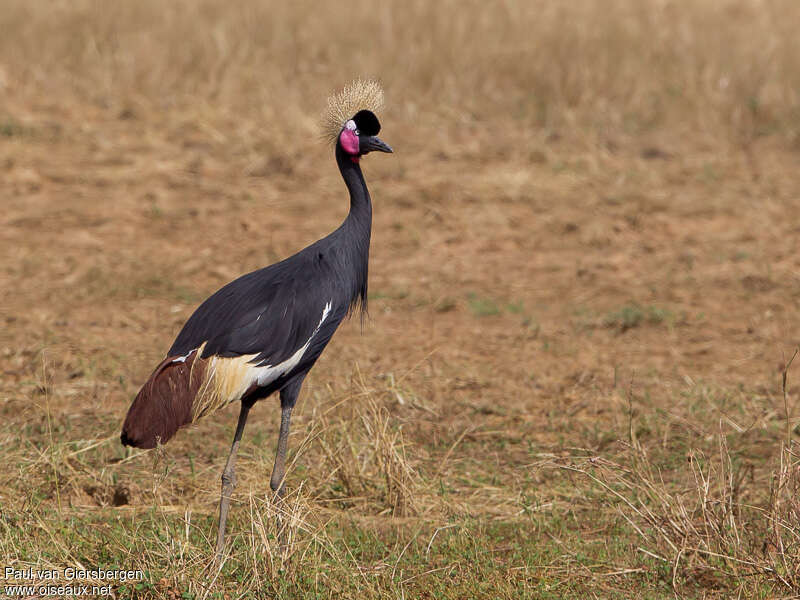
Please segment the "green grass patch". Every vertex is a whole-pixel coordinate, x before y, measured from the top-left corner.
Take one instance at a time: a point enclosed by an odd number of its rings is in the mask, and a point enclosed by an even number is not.
[[[643,306],[637,303],[629,303],[616,310],[607,313],[602,320],[603,326],[617,331],[621,333],[633,328],[650,325],[664,325],[672,327],[686,318],[668,309],[652,305]]]

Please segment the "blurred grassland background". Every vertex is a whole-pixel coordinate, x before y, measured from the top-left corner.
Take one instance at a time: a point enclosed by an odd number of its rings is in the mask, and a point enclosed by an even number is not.
[[[665,1],[482,2],[446,0],[442,2],[354,3],[344,8],[334,3],[214,2],[133,3],[47,2],[4,2],[2,49],[4,77],[28,92],[108,106],[132,104],[151,111],[200,110],[236,116],[237,120],[285,124],[273,133],[279,142],[312,132],[320,98],[328,96],[333,82],[348,81],[356,75],[380,78],[391,100],[388,110],[395,122],[432,136],[458,135],[471,126],[496,139],[536,129],[572,131],[593,140],[608,134],[634,135],[660,128],[746,143],[757,135],[776,134],[796,144],[800,106],[800,42],[795,34],[800,9],[794,1],[732,1],[685,3]]]
[[[0,0],[0,459],[0,566],[133,568],[146,571],[145,581],[115,585],[116,598],[788,598],[800,592],[800,486],[798,366],[790,363],[800,332],[800,168],[800,3],[790,0],[645,0],[370,2],[85,2]],[[276,401],[257,404],[242,440],[226,562],[218,573],[211,564],[219,479],[235,424],[235,408],[220,411],[154,453],[124,450],[117,441],[121,421],[134,394],[198,302],[230,279],[293,253],[337,226],[347,210],[345,191],[317,124],[327,96],[356,77],[377,78],[387,90],[382,135],[396,154],[366,158],[363,165],[375,203],[368,321],[345,323],[308,379],[293,419],[287,505],[276,506],[267,490],[279,420]],[[283,509],[290,542],[283,551],[276,542],[275,514]]]

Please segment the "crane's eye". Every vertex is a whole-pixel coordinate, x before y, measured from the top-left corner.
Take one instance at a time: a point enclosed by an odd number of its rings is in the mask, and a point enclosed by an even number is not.
[[[359,129],[355,129],[354,133],[358,136],[359,134],[360,136],[360,132]]]

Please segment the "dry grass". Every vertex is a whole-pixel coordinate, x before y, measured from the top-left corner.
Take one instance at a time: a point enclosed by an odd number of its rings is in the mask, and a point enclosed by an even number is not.
[[[27,2],[6,0],[0,25],[9,32],[0,43],[3,58],[1,83],[9,90],[79,98],[139,115],[154,110],[188,110],[210,120],[222,114],[237,120],[233,131],[218,132],[240,143],[253,136],[255,123],[284,123],[269,134],[277,148],[311,128],[333,82],[349,81],[357,74],[381,78],[392,100],[392,123],[425,126],[428,135],[456,136],[486,123],[516,129],[531,127],[583,135],[601,143],[663,127],[749,144],[758,135],[777,132],[794,144],[798,135],[800,48],[794,29],[800,10],[792,0],[734,0],[695,3],[689,8],[663,1],[563,2],[467,2],[355,3],[346,11],[335,5],[243,2],[231,7],[217,2],[135,3],[53,2],[45,9]]]
[[[613,462],[601,456],[552,462],[554,467],[581,474],[601,488],[610,506],[619,513],[637,534],[643,546],[636,549],[666,565],[671,571],[671,585],[676,594],[682,595],[688,586],[697,585],[728,590],[738,585],[738,593],[763,585],[783,595],[800,591],[800,502],[800,455],[791,424],[787,386],[788,370],[796,356],[797,350],[782,371],[782,390],[785,412],[786,436],[779,438],[767,454],[769,460],[758,468],[743,461],[728,445],[730,434],[722,418],[710,444],[716,448],[707,455],[701,449],[691,448],[686,458],[687,468],[664,471],[635,436],[632,415],[629,436],[621,456],[625,462]]]
[[[739,591],[763,586],[778,593],[791,594],[800,588],[800,567],[796,558],[800,552],[800,458],[796,446],[788,447],[782,444],[777,451],[776,464],[768,478],[763,472],[757,480],[748,470],[738,465],[727,447],[724,433],[715,440],[719,444],[718,454],[709,457],[694,451],[688,458],[688,468],[684,473],[678,472],[678,480],[665,481],[664,474],[641,447],[630,449],[624,466],[599,457],[566,464],[560,467],[581,473],[607,493],[609,502],[637,533],[643,546],[636,549],[662,562],[671,573],[671,586],[680,595],[689,587],[696,586],[729,590],[738,586]]]
[[[800,5],[789,0],[554,2],[407,2],[335,4],[254,2],[4,2],[0,2],[0,442],[0,567],[102,566],[145,570],[144,581],[115,585],[117,598],[576,598],[773,597],[798,593],[797,386],[782,354],[798,346],[800,263],[796,248],[800,187],[796,153],[800,136]],[[357,77],[379,79],[386,91],[382,136],[397,153],[364,161],[376,207],[370,270],[370,319],[345,324],[309,377],[293,418],[287,503],[275,505],[267,485],[277,434],[277,407],[270,401],[256,405],[242,443],[226,563],[216,572],[211,560],[221,470],[236,418],[229,408],[176,437],[160,452],[128,452],[118,444],[119,426],[133,395],[199,300],[235,276],[288,255],[337,226],[346,211],[345,193],[317,125],[328,94]],[[289,543],[279,545],[278,512]]]

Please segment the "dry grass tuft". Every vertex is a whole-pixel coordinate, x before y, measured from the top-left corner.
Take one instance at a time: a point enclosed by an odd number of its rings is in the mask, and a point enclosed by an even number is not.
[[[609,502],[640,536],[642,547],[640,551],[661,561],[671,569],[673,587],[680,593],[681,584],[700,583],[713,587],[741,584],[748,579],[757,578],[777,584],[787,592],[800,590],[800,565],[796,561],[800,548],[800,456],[795,448],[781,448],[768,497],[756,490],[748,490],[751,499],[742,500],[747,474],[736,468],[722,436],[718,438],[720,453],[715,457],[707,457],[698,452],[689,455],[690,479],[666,482],[662,470],[651,462],[644,450],[631,448],[629,464],[623,465],[599,457],[560,467],[581,473],[603,488],[609,495]]]
[[[251,565],[255,584],[258,589],[280,577],[281,572],[294,568],[302,569],[302,565],[321,561],[318,553],[325,553],[326,557],[339,557],[340,553],[334,549],[334,544],[325,531],[326,523],[320,520],[312,497],[308,495],[305,487],[302,483],[294,490],[290,491],[279,501],[270,492],[261,497],[254,494],[248,495],[247,516],[248,530],[237,537],[239,554],[229,557],[235,564],[242,563]]]
[[[312,418],[310,436],[301,445],[303,453],[313,442],[323,453],[313,461],[320,466],[313,477],[324,476],[315,482],[315,489],[319,490],[320,497],[343,508],[357,506],[362,510],[396,516],[416,515],[421,480],[408,455],[418,455],[415,462],[419,462],[418,449],[410,449],[404,440],[402,430],[382,401],[382,394],[366,385],[357,371],[355,392],[342,397],[332,397],[328,406],[320,406]],[[311,461],[311,457],[306,455],[302,460]]]
[[[634,436],[630,438],[623,464],[600,457],[559,465],[563,469],[580,473],[605,490],[610,504],[638,534],[643,546],[639,550],[669,566],[672,572],[671,581],[676,593],[680,593],[682,584],[699,584],[709,587],[743,586],[746,581],[759,580],[787,592],[800,592],[800,472],[800,444],[789,438],[780,440],[772,457],[773,467],[766,480],[755,477],[752,469],[742,463],[729,447],[726,434],[721,421],[714,437],[716,452],[711,456],[698,449],[690,450],[687,457],[688,468],[666,474]],[[783,370],[783,394],[786,399],[786,373],[792,360]]]

